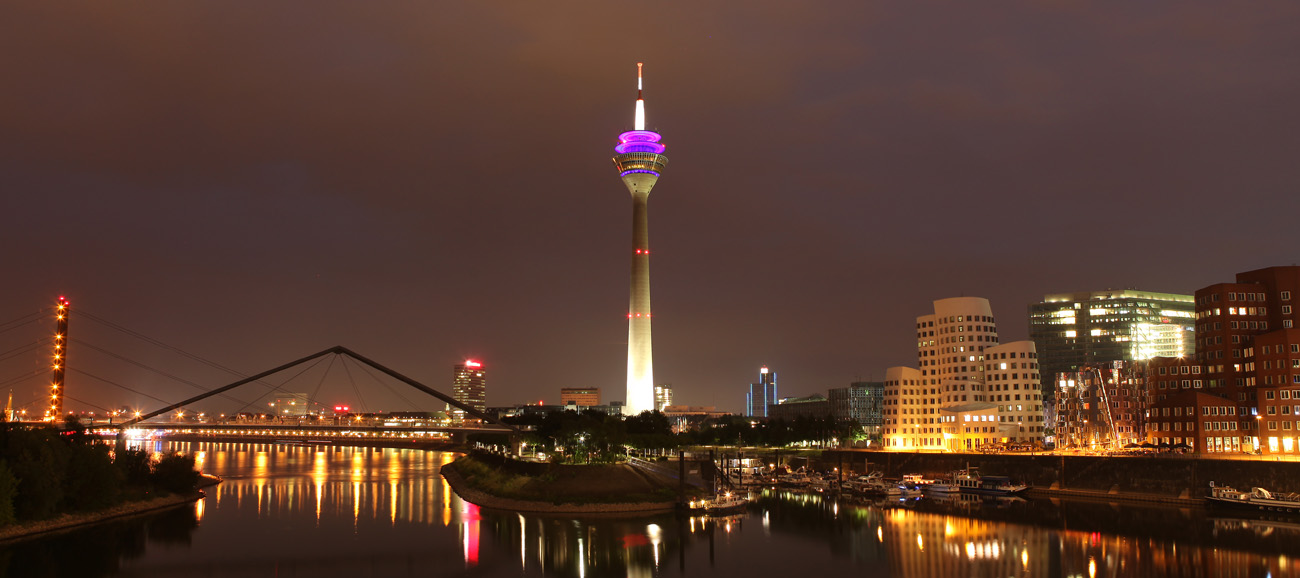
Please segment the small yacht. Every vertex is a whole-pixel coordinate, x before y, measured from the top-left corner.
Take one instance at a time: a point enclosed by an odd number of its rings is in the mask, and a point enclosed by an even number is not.
[[[1266,512],[1275,512],[1295,514],[1300,512],[1300,494],[1292,493],[1274,492],[1258,487],[1254,487],[1249,491],[1241,491],[1228,486],[1219,486],[1210,482],[1210,495],[1206,497],[1207,503],[1212,506],[1222,506]]]
[[[1008,496],[1026,492],[1029,488],[1028,484],[1014,482],[1009,476],[995,476],[981,475],[976,467],[969,467],[964,470],[960,470],[953,475],[953,480],[958,487],[960,492],[965,493],[1001,496]]]

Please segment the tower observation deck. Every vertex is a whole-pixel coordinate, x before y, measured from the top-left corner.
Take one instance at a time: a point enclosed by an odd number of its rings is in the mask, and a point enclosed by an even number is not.
[[[654,387],[651,322],[648,223],[648,196],[663,171],[668,159],[662,154],[666,148],[660,141],[662,135],[645,129],[644,101],[642,97],[642,63],[638,63],[638,93],[633,130],[620,134],[613,162],[633,200],[633,229],[630,285],[626,413],[631,416],[654,408]]]

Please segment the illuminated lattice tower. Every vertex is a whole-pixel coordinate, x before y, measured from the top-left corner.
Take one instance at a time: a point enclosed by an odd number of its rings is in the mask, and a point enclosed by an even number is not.
[[[56,332],[53,338],[52,375],[49,404],[48,408],[44,417],[45,421],[57,421],[62,413],[64,392],[64,378],[67,359],[67,342],[68,320],[70,308],[69,303],[64,297],[60,297],[57,304],[56,315]]]
[[[667,163],[660,134],[645,129],[644,102],[642,98],[642,63],[638,63],[638,97],[636,101],[634,129],[620,134],[613,162],[632,197],[633,205],[633,230],[630,293],[627,374],[627,392],[625,414],[634,415],[655,408],[652,348],[648,224],[648,196]]]

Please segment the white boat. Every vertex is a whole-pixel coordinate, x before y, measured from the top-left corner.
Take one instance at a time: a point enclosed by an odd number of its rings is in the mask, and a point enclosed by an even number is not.
[[[710,514],[737,511],[743,509],[749,502],[748,495],[726,493],[710,497],[695,499],[687,503],[687,509],[689,513],[694,514],[708,513]]]
[[[884,479],[882,472],[873,472],[865,476],[861,476],[850,482],[846,483],[846,487],[859,494],[878,496],[900,496],[905,492],[898,482]]]
[[[825,492],[834,490],[838,485],[837,479],[832,476],[819,476],[811,479],[809,486],[812,489],[819,492]]]
[[[777,481],[779,485],[787,487],[804,487],[811,483],[811,479],[802,468],[799,470],[777,475]]]
[[[923,491],[927,493],[938,494],[960,493],[960,486],[954,481],[950,479],[944,480],[937,480],[927,485],[923,486]]]
[[[1209,505],[1230,507],[1265,512],[1300,513],[1300,494],[1292,493],[1274,492],[1258,487],[1254,487],[1249,491],[1240,491],[1228,486],[1218,486],[1210,482],[1210,495],[1205,498]]]

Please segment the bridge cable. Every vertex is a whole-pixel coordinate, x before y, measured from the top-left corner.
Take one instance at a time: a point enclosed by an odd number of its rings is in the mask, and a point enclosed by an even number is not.
[[[29,344],[26,344],[4,352],[0,354],[0,361],[4,361],[21,354],[26,353],[40,346],[47,344],[52,338],[48,338],[48,337]]]
[[[69,368],[69,371],[77,373],[120,388],[154,400],[163,403],[169,403],[168,401],[149,394],[112,381],[84,371],[76,368]]]
[[[314,403],[325,380],[339,356],[335,355],[330,357],[330,361],[329,364],[323,373],[316,387],[309,396],[307,400],[309,404]],[[315,405],[322,405],[318,403]]]
[[[43,310],[28,314],[0,324],[0,333],[4,333],[9,331],[38,321],[44,319],[50,308],[41,309]]]
[[[85,405],[111,413],[113,410],[99,406],[95,404],[70,396],[65,393],[64,397]]]
[[[3,387],[22,382],[32,378],[37,377],[48,372],[49,369],[41,368],[39,369],[33,370],[26,374],[7,379],[3,381],[0,381],[0,387]]]
[[[256,382],[272,387],[276,391],[280,393],[288,393],[282,386],[292,381],[313,368],[323,361],[322,357],[317,359],[297,373],[283,381],[280,385],[273,385],[260,381]],[[246,404],[238,409],[236,413],[241,412],[253,404],[260,401],[261,397]]]
[[[210,389],[199,384],[174,375],[120,355],[78,339],[71,339],[70,337],[69,341],[109,356],[164,377],[195,388],[201,391],[207,391]],[[233,397],[223,393],[221,396],[226,399],[238,403],[245,403],[244,400]]]
[[[364,414],[365,413],[369,413],[368,408],[360,391],[360,389],[353,378],[346,362],[345,361],[342,365],[349,382],[357,396]]]
[[[174,352],[197,362],[245,379],[249,375],[168,344],[103,318],[92,314],[83,309],[79,311],[79,316],[83,317],[161,348]],[[278,391],[278,387],[262,380],[257,380],[251,383],[256,383],[273,391]],[[245,408],[258,400],[245,404]],[[211,391],[205,387],[204,391]]]
[[[398,391],[395,389],[390,387],[374,373],[374,370],[368,366],[355,361],[352,362],[356,364],[371,377],[371,379],[404,402],[413,409],[418,409],[419,406],[404,396]]]

